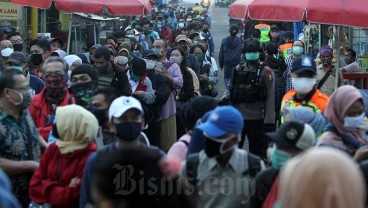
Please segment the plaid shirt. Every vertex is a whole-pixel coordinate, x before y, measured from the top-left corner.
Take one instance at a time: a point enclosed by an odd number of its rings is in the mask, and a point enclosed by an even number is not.
[[[286,62],[287,67],[283,74],[283,76],[286,80],[285,92],[287,92],[293,89],[294,89],[292,85],[291,76],[291,72],[293,60],[292,56],[290,56],[285,59],[285,64]]]

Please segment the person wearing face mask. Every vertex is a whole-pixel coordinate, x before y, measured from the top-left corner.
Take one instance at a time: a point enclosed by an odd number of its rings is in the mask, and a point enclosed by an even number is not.
[[[293,40],[293,34],[290,32],[286,32],[283,37],[284,43],[279,46],[279,52],[280,52],[279,56],[281,56],[285,59],[293,54],[293,45],[294,47]],[[295,54],[294,55],[300,56],[300,53],[299,55]],[[294,43],[298,41],[297,39]],[[304,48],[304,44],[303,42],[303,46]]]
[[[64,59],[66,62],[68,66],[68,80],[67,85],[69,88],[71,78],[71,74],[74,69],[78,66],[82,64],[82,59],[80,58],[76,55],[69,55],[65,57],[64,58]]]
[[[44,74],[43,79],[45,82],[45,88],[37,95],[33,96],[31,105],[29,108],[30,113],[36,125],[38,130],[45,141],[47,141],[54,121],[56,109],[59,106],[63,106],[75,103],[74,102],[74,99],[69,93],[66,86],[68,79],[67,70],[67,66],[66,62],[62,59],[58,57],[51,57],[47,59],[44,65]]]
[[[335,74],[336,70],[334,65],[332,64],[333,56],[333,50],[330,46],[326,45],[321,47],[319,56],[320,58],[321,63],[317,68],[317,87],[320,91],[328,96],[332,95],[335,89]],[[340,86],[340,82],[339,82],[338,86]],[[340,76],[339,79],[340,80]]]
[[[24,41],[23,40],[20,33],[18,32],[12,32],[7,35],[7,40],[9,40],[13,46],[14,51],[22,52],[26,54],[27,54],[23,48]]]
[[[28,61],[26,55],[22,52],[20,52],[16,51],[9,56],[7,63],[10,67],[7,69],[12,69],[20,71],[24,72],[23,73],[26,77],[29,83],[30,87],[29,91],[32,96],[41,92],[44,87],[44,82],[40,79],[30,74],[29,69]]]
[[[129,82],[131,86],[133,95],[131,95],[145,104],[153,104],[155,100],[155,94],[153,89],[151,80],[147,77],[147,68],[145,60],[139,58],[135,58],[133,62],[131,68],[127,71],[127,75]]]
[[[27,109],[31,103],[32,99],[28,90],[29,84],[26,78],[21,71],[15,70],[6,70],[0,74],[0,121],[2,124],[3,131],[0,137],[2,141],[0,144],[0,168],[7,174],[11,181],[14,195],[19,201],[23,207],[28,207],[30,201],[28,195],[29,182],[35,170],[38,168],[41,155],[41,152],[39,140],[39,134]]]
[[[163,155],[165,154],[156,147],[150,147],[147,141],[142,142],[141,138],[142,130],[144,127],[144,112],[141,103],[136,99],[132,97],[121,96],[113,101],[108,110],[108,119],[116,138],[115,142],[107,145],[91,155],[88,159],[87,163],[85,167],[82,182],[79,207],[86,207],[86,205],[93,205],[92,196],[93,175],[93,171],[97,163],[103,161],[103,157],[110,155],[119,150],[126,148],[141,146],[147,148],[158,150]]]
[[[31,62],[35,68],[33,74],[34,75],[42,79],[43,78],[44,70],[44,66],[43,66],[45,61],[49,56],[49,52],[51,48],[50,44],[47,40],[41,39],[35,39],[30,42],[30,49],[31,59],[30,57]]]
[[[278,47],[284,43],[282,39],[280,38],[279,33],[280,30],[278,26],[274,24],[272,25],[271,26],[271,30],[269,34],[270,36],[270,41],[276,44],[277,46]]]
[[[230,36],[227,37],[222,40],[219,55],[219,65],[221,70],[224,71],[224,81],[225,87],[228,86],[229,81],[232,69],[236,66],[241,62],[242,42],[240,38],[236,36],[239,30],[238,26],[234,25],[232,25],[229,30]]]
[[[279,129],[275,132],[266,134],[267,138],[274,142],[274,144],[271,155],[271,167],[264,170],[259,173],[256,178],[256,193],[259,193],[252,200],[252,207],[256,208],[260,207],[265,208],[274,208],[275,203],[277,202],[279,181],[279,172],[284,165],[293,157],[303,152],[308,149],[313,148],[316,141],[314,132],[312,128],[309,124],[296,122],[290,122],[285,124]]]
[[[84,64],[76,67],[71,73],[71,81],[70,88],[72,92],[76,102],[76,104],[81,106],[87,109],[91,107],[93,95],[94,95],[94,92],[97,88],[98,77],[98,73],[96,69],[91,66],[91,65]]]
[[[204,136],[204,149],[197,154],[193,154],[188,156],[186,161],[182,165],[180,177],[185,180],[190,188],[195,190],[193,196],[196,200],[198,207],[249,207],[250,203],[250,199],[255,193],[253,187],[255,182],[252,179],[258,172],[264,169],[264,163],[257,157],[243,150],[238,148],[238,142],[244,125],[242,115],[238,110],[231,106],[222,106],[211,111],[208,119],[205,123],[201,124],[196,127],[202,131]],[[231,180],[221,180],[225,178],[231,178]],[[233,184],[236,181],[242,181],[239,183]],[[211,192],[208,191],[208,187],[211,187]],[[212,180],[216,177],[218,180]],[[219,179],[222,183],[218,183]],[[235,190],[242,190],[240,192]]]
[[[124,48],[120,49],[117,55],[114,59],[114,63],[118,66],[122,68],[125,72],[126,71],[130,68],[129,63],[130,53],[128,49]]]
[[[111,60],[111,55],[108,49],[104,47],[101,47],[96,50],[96,52],[94,56],[94,65],[98,72],[99,72],[98,87],[98,88],[109,87],[114,87],[119,91],[120,95],[131,95],[131,88],[126,74],[124,70],[112,63],[113,60]]]
[[[167,97],[165,97],[166,100],[162,106],[161,117],[160,116],[161,125],[161,148],[166,151],[175,143],[176,139],[176,109],[175,94],[180,91],[183,85],[183,78],[178,64],[171,62],[166,59],[168,45],[166,40],[161,39],[157,40],[153,43],[153,46],[155,53],[160,54],[160,58],[157,59],[161,66],[157,70],[164,75],[168,83],[170,92]]]
[[[214,52],[215,48],[213,37],[211,32],[210,31],[210,27],[208,23],[206,22],[204,22],[203,25],[201,35],[207,43],[208,45],[208,50],[209,48],[208,53],[209,53],[208,55],[212,57],[214,56]],[[206,54],[207,56],[207,53]]]
[[[137,27],[136,29],[138,33],[136,34],[136,38],[138,42],[139,45],[140,43],[143,47],[143,50],[145,50],[149,49],[149,46],[147,42],[146,41],[144,32],[142,28],[141,27]]]
[[[3,71],[9,67],[9,65],[7,63],[9,56],[15,51],[11,48],[4,48],[6,49],[1,49],[1,59],[0,72]]]
[[[165,24],[165,20],[157,20],[156,23],[157,31],[160,37],[160,38],[168,40],[171,38],[171,33],[169,27]]]
[[[232,73],[229,81],[228,89],[225,93],[222,99],[229,101],[242,113],[245,124],[239,146],[242,148],[246,137],[247,136],[249,144],[249,151],[254,154],[258,155],[262,158],[266,158],[267,153],[268,141],[261,135],[265,131],[273,131],[275,127],[275,79],[272,69],[260,63],[261,42],[255,38],[250,38],[245,41],[243,50],[245,62],[238,65]]]
[[[291,73],[292,67],[294,60],[300,57],[304,54],[304,44],[302,41],[298,40],[296,40],[292,45],[290,42],[290,48],[291,46],[290,52],[291,50],[291,55],[285,58],[285,53],[284,56],[283,54],[286,65],[286,69],[283,74],[283,76],[285,79],[286,80],[285,93],[293,89]],[[288,43],[284,44],[285,51],[287,51]],[[279,47],[279,52],[281,51],[282,53],[282,46]]]
[[[217,77],[215,75],[215,71],[211,70],[212,66],[211,64],[211,60],[207,60],[205,56],[205,49],[199,44],[195,45],[193,45],[190,50],[190,53],[194,55],[198,60],[199,61],[200,73],[200,79],[199,77],[200,85],[200,91],[201,95],[205,95],[213,97],[216,97],[218,94],[218,90],[214,87],[217,85],[218,81]]]
[[[327,146],[338,149],[354,157],[355,152],[361,147],[368,144],[364,134],[368,127],[364,122],[365,115],[363,99],[361,94],[357,88],[349,85],[341,86],[332,94],[325,110],[325,115],[328,122],[324,132],[321,137],[319,143],[318,141],[317,146]]]
[[[287,108],[294,108],[299,106],[303,106],[308,107],[312,109],[316,112],[322,114],[326,107],[329,98],[324,94],[317,89],[316,88],[316,66],[315,62],[305,55],[294,60],[292,66],[291,73],[294,89],[285,94],[282,100],[281,107],[281,113]],[[281,122],[283,122],[283,118],[281,116]]]
[[[193,70],[196,73],[198,80],[200,75],[199,63],[198,59],[192,54],[190,54],[189,45],[190,45],[189,40],[185,35],[178,35],[175,40],[176,44],[177,47],[181,47],[185,51],[186,61],[186,65]]]

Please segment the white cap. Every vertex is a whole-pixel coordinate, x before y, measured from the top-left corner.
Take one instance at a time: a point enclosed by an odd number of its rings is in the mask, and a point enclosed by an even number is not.
[[[15,51],[11,48],[6,48],[2,50],[1,49],[1,53],[2,57],[8,57]]]
[[[136,109],[139,111],[143,114],[144,112],[141,104],[138,100],[133,97],[127,96],[122,96],[114,100],[110,106],[109,111],[109,121],[113,120],[112,119],[112,117],[118,118],[122,116],[125,112],[131,109]]]

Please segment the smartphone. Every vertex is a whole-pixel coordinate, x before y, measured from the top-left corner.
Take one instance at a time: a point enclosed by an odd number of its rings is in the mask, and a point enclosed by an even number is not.
[[[162,66],[163,68],[162,63],[158,62],[157,62],[156,63],[154,69],[159,71],[162,72]]]

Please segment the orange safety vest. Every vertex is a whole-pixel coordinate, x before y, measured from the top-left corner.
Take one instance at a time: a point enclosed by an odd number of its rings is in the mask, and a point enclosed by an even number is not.
[[[292,50],[293,44],[291,43],[287,43],[283,44],[279,46],[281,51],[283,55],[283,57],[284,59],[288,57],[292,54]]]
[[[291,90],[285,94],[282,100],[280,113],[281,111],[282,113],[285,109],[290,108],[294,108],[299,106],[303,106],[311,108],[314,111],[318,113],[322,114],[329,100],[328,96],[322,93],[317,89],[316,90],[316,91],[308,102],[298,102],[294,100],[294,96],[296,95],[296,91],[295,90]],[[281,122],[283,123],[283,118],[281,118]]]

